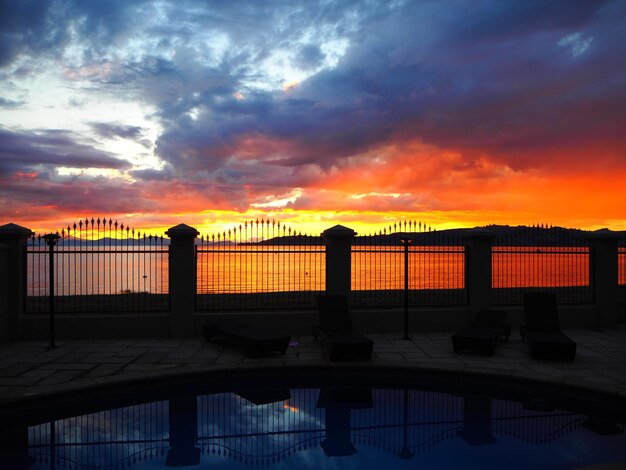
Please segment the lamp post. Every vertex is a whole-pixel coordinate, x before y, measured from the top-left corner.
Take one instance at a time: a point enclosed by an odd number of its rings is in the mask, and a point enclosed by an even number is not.
[[[409,404],[408,395],[408,389],[404,388],[404,393],[403,419],[403,445],[402,449],[398,452],[397,456],[401,459],[406,460],[410,459],[414,457],[415,453],[411,451],[408,445],[408,402]]]
[[[49,322],[49,344],[46,348],[49,350],[57,348],[55,341],[54,308],[54,298],[55,294],[54,289],[54,247],[59,239],[61,238],[58,234],[54,234],[47,234],[42,237],[46,242],[49,248]]]
[[[409,282],[409,245],[413,242],[412,238],[405,237],[400,239],[401,244],[404,248],[404,333],[403,340],[410,340],[409,331],[409,321],[408,308]]]

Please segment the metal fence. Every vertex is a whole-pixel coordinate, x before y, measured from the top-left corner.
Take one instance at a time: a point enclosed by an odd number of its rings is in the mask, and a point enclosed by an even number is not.
[[[58,240],[36,235],[28,241],[25,252],[27,273],[25,301],[26,313],[47,313],[50,309],[51,286],[54,293],[52,307],[57,312],[141,312],[169,310],[169,239],[139,232],[105,217],[80,221],[57,232]],[[279,222],[261,219],[234,226],[228,230],[196,239],[196,310],[203,311],[302,309],[315,308],[316,296],[325,291],[325,247],[322,237],[302,234]],[[410,307],[467,305],[466,250],[462,239],[463,229],[438,231],[420,222],[403,221],[386,227],[375,234],[354,237],[351,249],[351,285],[353,305],[357,307],[401,307],[407,295]],[[593,302],[590,248],[583,231],[543,226],[530,227],[487,227],[496,236],[492,251],[492,284],[494,305],[518,305],[523,303],[523,294],[531,290],[549,290],[555,292],[561,304],[581,304]],[[626,304],[626,240],[621,239],[618,258],[620,302]]]
[[[38,235],[30,238],[26,247],[26,265],[27,269],[25,309],[27,313],[47,313],[50,309],[50,295],[52,286],[54,311],[63,313],[78,312],[141,312],[169,310],[168,273],[169,240],[139,232],[112,219],[93,219],[82,220],[55,233],[56,237]]]
[[[404,221],[385,228],[378,233],[354,238],[352,249],[352,285],[353,305],[360,307],[381,307],[400,306],[404,305],[405,269],[408,276],[408,302],[410,306],[447,306],[467,304],[467,295],[465,287],[465,249],[458,231],[439,232],[420,222]]]
[[[621,307],[620,318],[620,323],[626,322],[626,235],[618,242],[617,253],[617,265],[618,267],[617,282],[619,294],[619,302]]]
[[[435,391],[400,389],[373,389],[357,387],[327,387],[323,388],[264,389],[199,395],[182,395],[170,400],[132,405],[49,421],[28,427],[28,456],[43,467],[79,469],[104,469],[191,466],[240,467],[277,466],[281,460],[287,466],[296,455],[310,453],[309,459],[322,452],[329,457],[352,454],[367,446],[403,459],[434,451],[448,440],[462,439],[472,445],[492,444],[506,436],[534,446],[544,446],[575,432],[590,421],[585,414],[545,407],[541,409],[528,403]],[[623,425],[614,423],[616,433],[623,433]]]
[[[28,432],[29,456],[37,463],[48,468],[89,469],[111,469],[130,468],[141,462],[162,458],[170,447],[168,436],[170,427],[167,400],[96,412],[52,421],[29,427]]]
[[[224,310],[314,308],[317,296],[325,290],[325,249],[321,237],[302,234],[279,222],[268,220],[257,220],[242,224],[220,233],[203,236],[196,241],[196,309],[200,311]]]
[[[550,290],[556,294],[558,302],[564,304],[584,304],[593,302],[593,294],[590,281],[590,255],[589,242],[583,237],[585,232],[541,225],[532,227],[507,227],[505,234],[498,234],[498,228],[493,229],[496,236],[492,250],[492,273],[493,303],[497,305],[523,305],[523,296],[527,291]]]

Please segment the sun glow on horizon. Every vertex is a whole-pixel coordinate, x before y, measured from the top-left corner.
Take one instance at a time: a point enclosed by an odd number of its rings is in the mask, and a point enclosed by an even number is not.
[[[167,230],[181,223],[188,225],[198,230],[200,235],[205,237],[240,229],[246,225],[277,223],[298,233],[315,236],[336,225],[341,225],[352,229],[359,235],[370,235],[390,230],[397,223],[397,231],[401,231],[404,223],[418,223],[430,230],[439,230],[481,227],[492,225],[527,226],[544,225],[587,230],[591,231],[608,228],[615,231],[626,231],[626,220],[599,220],[587,225],[568,224],[568,219],[550,218],[535,220],[532,214],[511,214],[480,211],[470,212],[424,212],[420,213],[360,211],[307,211],[284,209],[275,211],[252,210],[240,212],[226,210],[197,213],[162,214],[121,214],[100,219],[110,220],[146,236],[150,235],[163,236]],[[15,222],[39,234],[59,232],[73,226],[81,221],[92,220],[91,216],[82,215],[72,219],[66,219],[65,224],[53,224],[46,220]]]

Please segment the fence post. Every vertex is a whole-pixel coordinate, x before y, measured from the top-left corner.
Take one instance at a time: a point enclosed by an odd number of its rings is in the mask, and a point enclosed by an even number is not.
[[[465,267],[465,282],[469,305],[473,311],[492,308],[492,248],[495,237],[493,233],[483,230],[477,230],[469,230],[463,236],[464,243],[466,248]]]
[[[610,232],[598,232],[588,235],[590,246],[590,281],[593,291],[593,300],[598,316],[598,327],[603,328],[617,328],[619,321],[618,299],[619,295],[618,286],[618,243],[621,235]]]
[[[170,337],[190,337],[194,335],[194,323],[196,279],[195,246],[194,242],[199,233],[196,229],[183,223],[169,229],[165,233],[171,240],[169,251],[169,285],[171,324]]]
[[[11,223],[0,226],[0,264],[0,310],[0,341],[19,340],[21,336],[20,320],[24,310],[24,302],[26,290],[26,263],[25,248],[27,239],[34,234],[30,229]]]
[[[9,247],[3,244],[0,244],[0,344],[1,344],[9,340],[9,311],[8,298],[10,290],[8,284],[10,276],[9,275],[9,262],[10,252]]]
[[[337,225],[324,231],[322,234],[326,242],[326,294],[346,295],[350,299],[351,285],[351,243],[356,234],[355,230],[339,225]]]

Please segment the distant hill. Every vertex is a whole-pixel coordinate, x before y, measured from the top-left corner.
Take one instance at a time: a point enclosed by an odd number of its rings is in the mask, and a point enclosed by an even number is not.
[[[481,233],[493,234],[496,244],[518,246],[565,246],[581,244],[585,244],[588,236],[594,233],[613,233],[619,235],[626,241],[626,231],[612,232],[606,229],[602,229],[595,232],[557,227],[540,227],[493,225],[480,227],[421,232],[398,232],[355,237],[355,243],[364,245],[371,244],[394,246],[400,245],[402,239],[411,239],[413,244],[420,245],[435,246],[461,243],[464,237],[472,234]],[[325,241],[320,237],[297,235],[277,237],[255,243],[259,245],[272,245],[276,246],[289,245],[322,245]]]
[[[456,244],[462,243],[464,237],[473,233],[485,233],[494,235],[496,244],[515,246],[564,246],[585,244],[588,236],[595,233],[612,233],[622,237],[622,246],[626,244],[626,231],[611,231],[607,229],[602,229],[594,232],[558,227],[540,227],[492,225],[482,227],[454,229],[422,232],[405,232],[383,233],[377,235],[355,236],[355,243],[363,245],[371,244],[393,246],[400,246],[401,239],[410,238],[413,244],[432,246]],[[56,244],[63,246],[129,247],[134,246],[159,245],[169,246],[171,241],[168,237],[144,237],[137,239],[120,239],[107,237],[96,240],[90,240],[78,239],[70,236],[59,240]],[[195,244],[205,246],[224,246],[247,245],[276,246],[320,246],[324,244],[322,236],[294,235],[287,235],[256,242],[237,243],[229,240],[211,241],[196,239]],[[37,240],[28,239],[28,244],[32,246],[41,243]]]
[[[101,247],[121,247],[156,245],[170,245],[171,240],[167,237],[147,237],[122,239],[106,237],[94,240],[82,239],[70,236],[67,236],[56,241],[58,246],[78,246]],[[46,244],[44,240],[39,241],[38,238],[33,239],[29,239],[27,244],[32,245]]]

